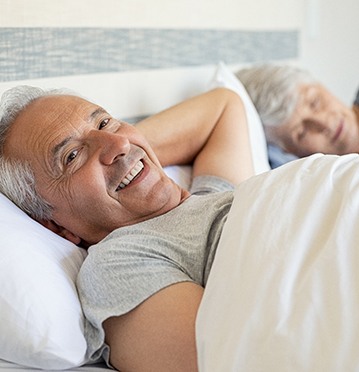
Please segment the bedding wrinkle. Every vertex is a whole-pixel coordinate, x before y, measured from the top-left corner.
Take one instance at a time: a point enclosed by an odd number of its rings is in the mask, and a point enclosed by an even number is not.
[[[323,265],[329,264],[332,257],[335,253],[329,253],[332,247],[327,247],[334,237],[346,238],[340,231],[345,231],[345,223],[351,222],[343,220],[343,213],[335,213],[343,207],[353,204],[345,200],[348,190],[342,189],[340,193],[333,178],[334,172],[331,168],[328,174],[319,179],[319,188],[313,188],[313,194],[309,196],[306,205],[315,207],[309,211],[310,219],[302,221],[302,231],[311,231],[311,239],[305,243],[313,249],[302,251],[298,249],[293,251],[292,264],[288,265],[290,271],[283,278],[283,305],[284,313],[278,328],[282,328],[284,323],[291,320],[285,318],[289,315],[304,313],[303,324],[310,323],[310,318],[317,318],[318,322],[311,325],[308,330],[313,329],[317,323],[318,333],[322,335],[321,343],[330,338],[341,339],[350,331],[341,325],[333,327],[330,335],[325,327],[320,326],[321,322],[319,314],[328,307],[336,304],[331,304],[331,300],[340,296],[344,297],[341,303],[350,304],[350,298],[345,298],[346,289],[351,281],[343,278],[345,272],[344,267],[335,269],[342,274],[339,283],[335,281],[325,288],[320,277],[316,275],[319,261],[323,260]],[[295,302],[295,298],[301,290],[308,294],[306,281],[312,280],[317,287],[304,302],[311,304],[306,308]],[[318,200],[316,193],[331,196],[330,200],[322,199],[319,206],[314,204],[314,200]],[[328,291],[329,298],[322,305],[318,299],[318,294]],[[336,262],[340,263],[345,251],[340,251]],[[341,309],[345,314],[347,309],[354,308],[349,305]],[[310,168],[303,175],[303,177],[310,177]],[[333,325],[336,319],[340,319],[339,314],[331,320]],[[296,231],[290,225],[288,231]],[[299,211],[299,215],[305,215],[303,211]],[[314,311],[313,315],[309,317],[310,311]],[[322,223],[326,228],[320,228]],[[328,268],[328,277],[331,272]],[[290,296],[295,297],[289,301]],[[344,331],[339,332],[340,328]],[[346,259],[343,264],[346,265]]]
[[[256,176],[237,187],[233,204],[227,219],[197,319],[198,346],[201,372],[217,370],[235,372],[262,372],[266,371],[287,372],[318,371],[322,372],[359,371],[358,347],[359,343],[359,228],[359,155],[329,156],[318,154],[304,159],[297,160],[268,173]],[[226,350],[214,340],[222,334],[227,336]],[[225,355],[226,361],[218,360],[210,355],[218,353]],[[285,214],[278,215],[282,201],[285,201]]]

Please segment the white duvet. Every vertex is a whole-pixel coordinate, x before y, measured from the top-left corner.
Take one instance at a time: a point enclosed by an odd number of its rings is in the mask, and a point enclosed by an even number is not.
[[[359,155],[347,155],[343,157],[314,155],[252,178],[239,186],[235,193],[235,199],[227,221],[204,295],[197,319],[197,341],[200,372],[235,372],[359,371]]]

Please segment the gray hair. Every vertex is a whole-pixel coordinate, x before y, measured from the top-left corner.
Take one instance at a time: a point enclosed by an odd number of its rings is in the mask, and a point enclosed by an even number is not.
[[[69,94],[65,90],[59,89],[46,91],[40,88],[28,86],[17,86],[7,91],[2,95],[0,103],[0,192],[6,196],[21,209],[35,219],[40,220],[51,220],[52,210],[52,206],[37,193],[34,174],[28,162],[4,156],[4,146],[11,127],[20,113],[33,102],[41,97],[63,94]]]
[[[298,86],[305,84],[315,83],[317,81],[307,71],[288,65],[284,65],[262,64],[240,70],[235,74],[245,87],[256,108],[264,126],[278,126],[284,123],[290,117],[293,112],[299,97]]]

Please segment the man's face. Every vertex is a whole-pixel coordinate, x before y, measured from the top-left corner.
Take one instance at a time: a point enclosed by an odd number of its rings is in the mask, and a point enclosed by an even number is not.
[[[145,139],[135,127],[114,119],[102,108],[83,99],[72,96],[53,96],[38,99],[19,115],[11,129],[5,145],[5,156],[29,161],[34,172],[36,181],[36,188],[41,196],[53,206],[53,222],[89,244],[97,243],[116,228],[137,223],[164,213],[178,205],[184,197],[184,191],[165,175],[153,151]]]
[[[334,96],[324,87],[318,84],[302,85],[299,89],[299,100],[292,115],[288,121],[277,127],[266,127],[266,133],[270,141],[276,143],[285,150],[300,157],[319,152],[327,154],[336,154],[341,155],[359,151],[359,130],[358,119],[353,110],[345,105]]]

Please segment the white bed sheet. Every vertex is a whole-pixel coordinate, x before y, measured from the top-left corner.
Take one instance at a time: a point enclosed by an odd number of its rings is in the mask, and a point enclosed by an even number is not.
[[[72,369],[68,369],[65,371],[70,372],[105,372],[112,371],[103,363],[98,363],[100,364],[86,365]],[[21,372],[25,371],[30,372],[38,372],[41,370],[20,366],[16,364],[5,361],[0,359],[0,371]]]
[[[309,158],[295,161],[270,172],[254,177],[237,188],[234,202],[226,223],[200,308],[197,320],[197,343],[199,358],[200,372],[224,371],[229,372],[294,372],[313,371],[318,372],[359,371],[359,155],[348,155],[340,157],[315,155]]]

